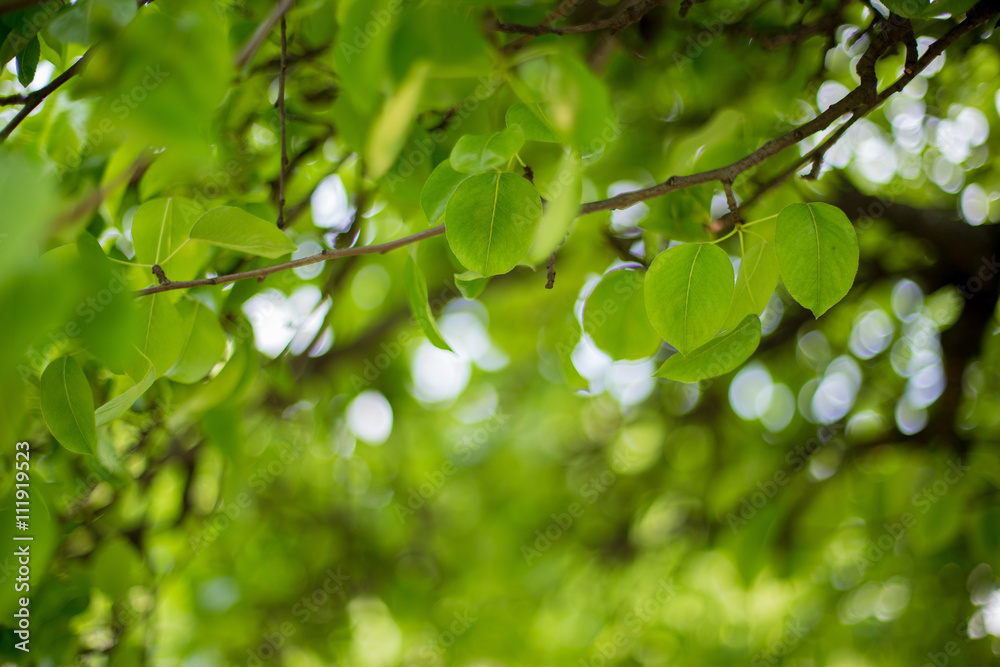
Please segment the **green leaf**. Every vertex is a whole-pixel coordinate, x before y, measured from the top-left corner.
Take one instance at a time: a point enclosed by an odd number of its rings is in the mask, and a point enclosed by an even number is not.
[[[474,174],[504,167],[523,145],[525,137],[523,130],[518,126],[511,126],[502,131],[488,135],[464,135],[457,141],[450,155],[450,164],[455,171],[468,174]]]
[[[573,221],[578,216],[582,187],[582,168],[579,155],[574,151],[566,151],[557,168],[555,177],[548,182],[544,192],[547,202],[528,256],[529,263],[536,264],[543,262],[564,242]]]
[[[507,127],[518,126],[522,129],[526,140],[555,143],[560,143],[560,139],[553,128],[549,119],[548,106],[538,103],[527,104],[518,102],[509,108],[505,117]]]
[[[647,358],[659,349],[661,343],[659,335],[649,322],[646,312],[644,297],[644,273],[636,269],[624,268],[611,271],[605,275],[587,299],[583,316],[584,329],[598,347],[616,360]]]
[[[509,272],[527,255],[536,227],[541,216],[541,203],[537,191],[525,178],[508,173],[487,173],[473,176],[461,184],[449,201],[446,212],[446,237],[452,250],[462,265],[486,277]]]
[[[180,316],[165,292],[138,298],[140,327],[139,336],[136,346],[140,353],[127,371],[134,378],[144,377],[147,371],[147,363],[151,361],[159,377],[166,371],[160,369],[170,369],[176,361],[181,351],[183,343],[183,328]]]
[[[695,382],[725,374],[735,369],[745,362],[758,347],[761,335],[761,322],[757,315],[749,314],[736,327],[685,355],[678,353],[672,356],[656,371],[655,376],[683,382]]]
[[[170,280],[187,280],[195,278],[207,259],[207,247],[190,241],[190,234],[195,223],[204,213],[204,209],[194,200],[181,197],[172,197],[149,200],[137,209],[133,219],[132,232],[136,263],[158,264]]]
[[[87,378],[78,364],[72,357],[62,357],[50,363],[43,372],[40,383],[40,399],[42,414],[53,435],[66,449],[81,454],[94,454],[97,439],[93,397]]]
[[[646,279],[645,300],[649,318],[657,332],[669,343],[685,354],[713,338],[721,329],[734,288],[734,273],[728,254],[713,244],[683,244],[669,249],[658,255],[651,264]]]
[[[448,201],[462,182],[469,178],[468,174],[459,173],[452,168],[449,161],[443,161],[436,167],[427,180],[421,194],[421,205],[430,223],[435,225],[444,217]]]
[[[20,54],[16,57],[16,63],[18,80],[22,86],[27,87],[33,81],[40,56],[40,43],[36,34],[31,40]]]
[[[747,314],[761,315],[776,287],[779,274],[777,260],[770,244],[755,236],[745,235],[747,244],[736,279],[736,283],[723,330],[728,330],[740,324]]]
[[[849,292],[858,269],[859,249],[856,233],[845,214],[836,207],[821,203],[801,203],[786,206],[778,216],[775,235],[775,251],[782,279],[792,297],[800,304],[809,309],[818,317],[839,301]]]
[[[426,281],[422,272],[413,257],[409,255],[406,265],[404,279],[406,283],[408,300],[414,318],[430,342],[436,347],[443,350],[452,351],[440,332],[429,304]]]
[[[215,314],[197,299],[186,298],[175,304],[183,330],[180,354],[176,362],[165,375],[173,381],[188,384],[202,380],[224,356],[226,341],[225,334]]]
[[[460,274],[456,274],[454,278],[456,286],[464,299],[475,299],[481,294],[489,280],[476,272],[471,270]]]
[[[275,259],[296,250],[297,246],[272,222],[262,219],[235,207],[223,206],[206,212],[195,224],[191,231],[191,238],[241,252]]]
[[[395,162],[406,141],[414,122],[417,106],[427,78],[429,69],[426,64],[418,64],[413,66],[410,73],[395,95],[387,100],[372,126],[366,148],[368,175],[373,179],[381,178]]]
[[[95,411],[96,425],[101,426],[116,419],[126,412],[145,391],[152,385],[156,378],[156,372],[154,366],[150,363],[147,371],[140,381],[118,396],[110,400]]]

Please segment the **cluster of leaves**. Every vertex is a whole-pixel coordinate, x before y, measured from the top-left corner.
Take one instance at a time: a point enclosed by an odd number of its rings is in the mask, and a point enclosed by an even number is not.
[[[497,25],[579,25],[620,15],[621,3],[341,0],[290,3],[281,29],[267,0],[50,0],[7,12],[0,4],[4,133],[0,161],[0,318],[12,324],[0,349],[0,440],[32,444],[32,601],[39,660],[103,664],[274,662],[385,667],[398,663],[625,664],[775,662],[788,653],[819,664],[910,664],[958,637],[966,665],[994,650],[954,627],[980,614],[1000,564],[998,425],[1000,338],[995,332],[996,281],[976,272],[996,236],[954,220],[962,195],[940,175],[955,172],[985,193],[985,219],[998,220],[996,141],[998,49],[972,35],[887,112],[873,110],[818,182],[797,179],[810,153],[792,146],[733,174],[724,169],[815,116],[856,83],[856,62],[882,28],[868,3],[721,0],[654,7],[621,29],[537,36],[507,35]],[[893,1],[894,21],[908,15],[923,47],[972,4]],[[681,175],[726,172],[619,210],[613,198]],[[961,109],[977,109],[987,130],[966,133],[967,162],[942,164]],[[2,450],[0,536],[11,530],[12,451]],[[895,169],[883,180],[867,179],[868,152],[900,135],[883,160]],[[908,63],[903,49],[882,55],[877,72],[882,91]],[[923,495],[958,459],[975,462],[946,492]],[[908,514],[905,539],[876,553],[882,530]],[[50,91],[36,80],[47,71],[71,75]],[[761,48],[767,37],[786,40],[779,50]],[[3,620],[4,658],[13,629]]]
[[[780,276],[792,297],[818,317],[848,294],[857,271],[859,252],[855,230],[841,210],[823,203],[789,205],[778,215],[772,229],[762,234],[743,229],[756,223],[738,224],[735,232],[740,238],[740,264],[735,280],[730,257],[714,243],[682,243],[656,255],[645,277],[638,269],[623,268],[606,274],[588,299],[584,318],[585,328],[599,347],[616,359],[642,359],[658,350],[661,337],[678,350],[657,372],[657,376],[692,383],[727,373],[742,365],[756,350],[761,334],[760,316],[775,291]],[[642,321],[647,316],[652,328]]]

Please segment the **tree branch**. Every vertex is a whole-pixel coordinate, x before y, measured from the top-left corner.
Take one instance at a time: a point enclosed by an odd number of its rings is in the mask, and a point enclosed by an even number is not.
[[[361,255],[384,254],[392,250],[430,238],[444,234],[446,228],[443,224],[399,239],[376,245],[341,249],[328,249],[321,253],[271,266],[237,273],[193,280],[172,282],[147,288],[136,292],[136,296],[144,296],[172,290],[203,286],[227,284],[241,280],[255,278],[263,278],[271,274],[333,259]]]
[[[94,51],[92,46],[84,55],[57,77],[44,87],[25,96],[23,100],[24,105],[14,118],[0,131],[0,145],[4,142],[10,135],[30,114],[36,108],[51,94],[73,77],[82,72]]]
[[[545,18],[538,24],[541,26],[547,26],[559,19],[573,12],[584,0],[565,0],[553,10],[547,14]],[[509,53],[518,50],[527,44],[535,35],[527,34],[508,44],[503,47],[504,52]]]
[[[981,0],[967,15],[965,19],[930,46],[922,57],[913,61],[911,46],[912,27],[908,21],[891,16],[892,21],[883,21],[883,30],[876,33],[871,46],[859,61],[857,68],[861,81],[860,85],[814,119],[767,143],[743,158],[725,167],[685,176],[674,176],[654,186],[581,205],[578,215],[607,210],[621,210],[640,202],[707,182],[721,181],[726,189],[727,198],[732,208],[736,202],[731,190],[731,183],[736,177],[789,147],[827,128],[846,113],[854,113],[853,117],[818,147],[802,158],[783,177],[811,159],[820,159],[827,149],[859,118],[907,85],[918,74],[931,64],[947,47],[985,22],[1000,11],[1000,0]],[[332,259],[365,254],[380,254],[445,233],[444,224],[394,241],[371,246],[326,250],[319,254],[264,268],[197,280],[173,282],[144,289],[137,292],[139,296],[199,286],[224,284],[250,278],[262,278],[274,273]],[[906,46],[910,63],[898,79],[879,94],[876,89],[877,80],[874,76],[875,62],[893,45],[901,43]]]
[[[500,32],[522,34],[535,36],[550,34],[561,35],[580,34],[610,29],[612,33],[618,32],[638,21],[647,13],[660,4],[663,0],[640,0],[611,17],[589,23],[579,25],[555,27],[543,23],[535,26],[518,24],[498,23],[495,29]]]
[[[742,220],[740,214],[738,204],[732,189],[732,182],[728,180],[723,180],[722,182],[730,214],[734,225],[742,224]]]
[[[272,29],[282,19],[293,4],[294,0],[280,0],[268,16],[257,28],[237,55],[233,63],[235,68],[241,68],[251,59]]]
[[[286,33],[286,19],[282,15],[280,23],[280,34],[281,48],[279,78],[279,87],[277,103],[279,109],[280,123],[280,138],[281,144],[280,164],[278,184],[278,210],[277,225],[278,229],[284,229],[285,185],[285,175],[288,164],[286,132],[285,86],[287,50]]]
[[[911,64],[897,80],[880,93],[876,91],[877,79],[874,75],[875,61],[893,44],[908,43],[909,21],[902,27],[885,22],[888,29],[882,32],[856,66],[862,82],[843,98],[816,117],[782,136],[768,142],[743,158],[727,166],[690,175],[673,176],[662,183],[644,189],[620,194],[614,197],[585,204],[580,209],[580,215],[606,210],[620,210],[650,199],[708,182],[732,180],[739,175],[808,137],[827,128],[845,114],[855,112],[859,118],[878,106],[889,97],[903,88],[934,61],[950,45],[979,26],[1000,11],[1000,0],[981,0],[967,15],[965,19],[929,47],[923,56]]]

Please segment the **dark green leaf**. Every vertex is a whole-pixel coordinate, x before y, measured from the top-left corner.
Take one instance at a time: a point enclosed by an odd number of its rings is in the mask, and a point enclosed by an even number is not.
[[[66,449],[81,454],[94,454],[97,440],[93,395],[86,377],[77,362],[71,357],[62,357],[50,363],[42,374],[40,386],[40,399],[42,413],[53,435]]]
[[[507,173],[486,173],[474,176],[463,182],[449,200],[446,211],[446,234],[448,242],[455,255],[464,266],[485,276],[490,276],[510,272],[527,254],[541,214],[541,203],[537,191],[526,179]]]

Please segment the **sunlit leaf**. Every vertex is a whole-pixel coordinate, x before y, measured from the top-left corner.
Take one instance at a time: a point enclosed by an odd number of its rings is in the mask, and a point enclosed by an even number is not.
[[[792,204],[784,208],[778,216],[775,237],[775,250],[782,280],[793,298],[800,304],[809,309],[818,317],[843,298],[851,288],[858,268],[859,250],[857,235],[845,214],[836,207],[822,203]]]
[[[738,325],[747,314],[761,315],[776,287],[779,274],[777,260],[771,245],[758,238],[747,235],[745,250],[736,278],[736,284],[725,321],[722,328],[727,331]]]
[[[683,382],[695,382],[725,374],[737,368],[751,356],[759,344],[761,333],[761,322],[756,314],[746,316],[737,326],[685,355],[680,353],[674,354],[655,372],[656,376]]]
[[[559,138],[552,126],[547,113],[547,105],[536,103],[529,104],[517,103],[510,107],[507,112],[505,118],[508,127],[516,125],[522,129],[527,140],[546,142],[559,143]]]
[[[645,299],[648,316],[657,332],[684,355],[713,338],[722,327],[734,287],[734,272],[727,254],[714,244],[683,244],[669,249],[658,255],[649,268],[645,284]]]
[[[523,130],[518,126],[511,126],[502,131],[487,135],[464,135],[457,141],[451,153],[450,164],[455,171],[467,174],[474,174],[500,168],[506,165],[522,146],[525,138]]]
[[[130,388],[101,406],[95,411],[96,425],[100,426],[110,422],[127,412],[139,397],[151,387],[156,378],[156,372],[151,363],[148,370],[144,376]]]
[[[194,223],[204,214],[204,209],[194,201],[182,196],[149,200],[137,209],[133,218],[132,233],[137,263],[159,265],[170,280],[188,280],[196,277],[198,271],[207,259],[206,247],[202,244],[189,242]]]
[[[245,253],[276,259],[293,251],[298,247],[274,223],[257,217],[239,208],[228,206],[224,206],[210,210],[198,219],[191,230],[190,237],[195,240],[200,240],[211,244]]]
[[[427,218],[432,224],[439,223],[444,216],[449,199],[461,183],[469,178],[468,174],[459,173],[452,168],[450,162],[446,160],[440,163],[434,170],[426,182],[421,194],[421,204]]]

